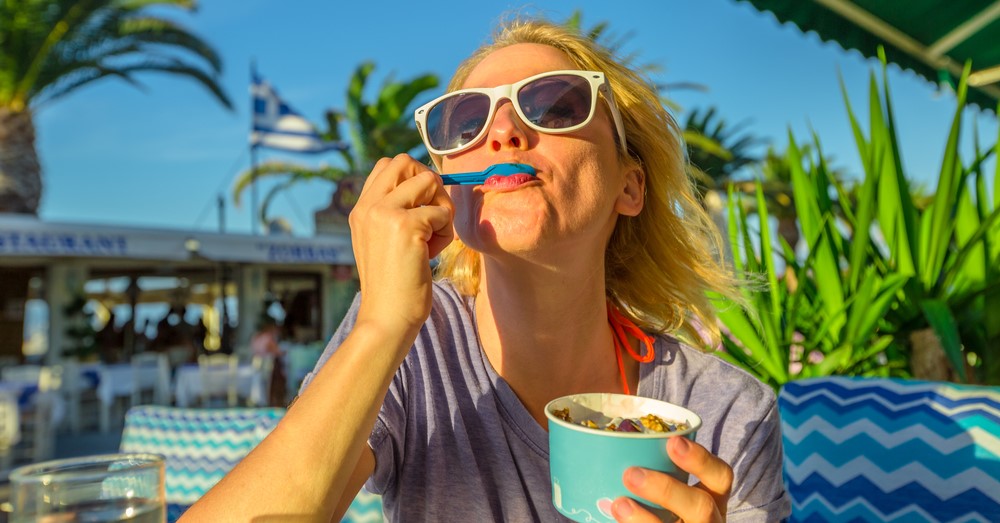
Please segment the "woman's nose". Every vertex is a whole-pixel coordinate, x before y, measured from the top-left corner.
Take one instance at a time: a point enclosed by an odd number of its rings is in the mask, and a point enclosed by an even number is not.
[[[528,128],[520,118],[515,110],[512,102],[505,100],[497,109],[488,134],[488,140],[490,147],[493,151],[498,152],[506,148],[524,149],[528,147]]]

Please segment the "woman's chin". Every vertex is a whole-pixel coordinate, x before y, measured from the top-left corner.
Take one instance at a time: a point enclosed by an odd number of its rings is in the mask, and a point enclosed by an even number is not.
[[[528,229],[520,228],[494,227],[492,223],[479,226],[476,231],[464,233],[460,231],[458,233],[459,237],[466,246],[487,255],[501,256],[525,254],[539,250],[543,245],[540,235],[536,233],[531,233]]]

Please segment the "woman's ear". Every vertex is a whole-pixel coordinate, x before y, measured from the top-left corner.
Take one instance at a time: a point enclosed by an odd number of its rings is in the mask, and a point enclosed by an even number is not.
[[[625,183],[616,202],[615,209],[619,214],[627,216],[637,216],[641,211],[644,205],[646,191],[644,170],[638,165],[634,165],[625,173]]]

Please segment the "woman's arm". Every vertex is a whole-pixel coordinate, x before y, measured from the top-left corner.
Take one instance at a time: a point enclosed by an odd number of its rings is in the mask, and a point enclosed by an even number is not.
[[[336,523],[341,521],[348,510],[354,499],[357,494],[374,471],[376,463],[373,450],[366,446],[362,451],[360,459],[353,473],[350,478],[346,489],[331,519],[331,523]]]
[[[380,161],[370,175],[350,219],[355,257],[361,279],[361,296],[356,325],[270,435],[185,514],[186,521],[248,521],[255,517],[295,517],[328,521],[342,500],[353,498],[359,486],[350,480],[367,448],[366,442],[393,377],[431,311],[432,285],[429,260],[451,241],[452,206],[438,176],[406,155]]]
[[[352,499],[358,490],[347,492],[348,481],[355,467],[344,464],[358,464],[364,451],[371,452],[366,443],[386,390],[409,345],[402,336],[391,336],[369,326],[358,324],[269,436],[200,500],[185,513],[184,521],[250,521],[254,516],[304,518],[327,522],[342,498]]]

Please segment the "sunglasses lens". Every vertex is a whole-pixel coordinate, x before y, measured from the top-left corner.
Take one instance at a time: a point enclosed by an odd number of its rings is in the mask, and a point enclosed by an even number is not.
[[[468,143],[477,137],[486,124],[490,109],[490,100],[488,95],[480,93],[462,93],[447,98],[435,105],[428,111],[427,118],[428,137],[431,146],[435,149],[445,151],[458,148]]]
[[[562,129],[580,125],[588,119],[592,106],[592,89],[588,79],[575,75],[559,75],[540,78],[522,87],[516,95],[520,108],[529,121],[536,126],[547,129]]]

